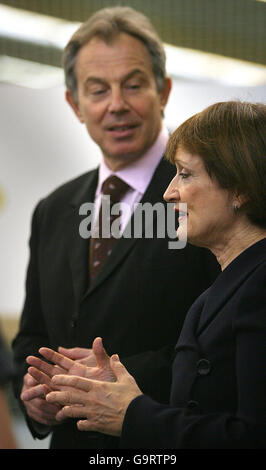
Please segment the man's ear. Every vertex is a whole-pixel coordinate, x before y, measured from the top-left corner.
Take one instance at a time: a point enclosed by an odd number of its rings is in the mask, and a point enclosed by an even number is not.
[[[73,110],[77,117],[81,123],[84,123],[84,120],[80,111],[78,102],[75,100],[71,92],[67,88],[65,95],[66,100]]]
[[[169,96],[172,86],[172,79],[171,81],[170,77],[166,77],[165,81],[164,86],[160,94],[161,104],[161,111],[163,112],[166,105],[168,101]]]

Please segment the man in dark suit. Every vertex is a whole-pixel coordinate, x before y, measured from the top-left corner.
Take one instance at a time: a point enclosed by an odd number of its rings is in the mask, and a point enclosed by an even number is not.
[[[80,121],[85,124],[90,136],[101,147],[102,157],[100,167],[62,186],[40,202],[34,212],[30,245],[31,250],[26,287],[26,297],[19,332],[13,344],[16,363],[20,369],[20,379],[16,385],[16,395],[21,398],[30,428],[34,436],[41,438],[53,429],[52,448],[112,448],[118,445],[116,438],[92,433],[83,434],[78,431],[74,419],[59,425],[55,418],[58,407],[46,402],[41,387],[27,372],[26,356],[37,354],[41,346],[70,348],[67,354],[75,358],[80,348],[85,348],[87,364],[92,360],[91,347],[95,337],[102,336],[108,355],[116,351],[127,368],[147,394],[161,402],[168,402],[171,377],[170,368],[173,346],[176,342],[187,311],[194,300],[212,281],[218,271],[216,261],[207,251],[187,246],[181,250],[170,250],[168,237],[121,237],[108,251],[106,260],[100,263],[96,244],[82,232],[80,209],[84,203],[94,203],[95,215],[88,230],[88,235],[97,224],[104,184],[112,175],[127,183],[121,200],[129,210],[121,213],[121,229],[127,228],[137,203],[163,204],[162,194],[174,174],[174,168],[163,159],[168,137],[162,122],[163,113],[171,88],[171,82],[165,72],[165,54],[160,40],[147,19],[132,9],[116,7],[98,12],[75,33],[65,50],[63,59],[67,84],[66,98]],[[151,223],[158,227],[162,221],[159,217]]]

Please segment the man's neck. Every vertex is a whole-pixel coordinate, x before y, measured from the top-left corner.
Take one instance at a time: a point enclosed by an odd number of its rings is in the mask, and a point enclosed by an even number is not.
[[[116,172],[132,166],[136,166],[139,162],[140,166],[144,160],[149,157],[150,154],[157,152],[162,156],[165,150],[166,145],[168,140],[169,134],[165,126],[163,126],[152,145],[148,148],[142,150],[141,154],[133,155],[126,155],[113,157],[108,155],[103,154],[103,159],[105,164],[112,172]]]

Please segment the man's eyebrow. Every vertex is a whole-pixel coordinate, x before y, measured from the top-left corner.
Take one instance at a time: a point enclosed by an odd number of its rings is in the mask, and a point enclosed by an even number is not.
[[[145,72],[143,70],[136,68],[138,69],[135,69],[128,73],[123,79],[123,81],[125,81],[135,76],[135,75],[139,75],[146,76]]]
[[[91,83],[92,84],[96,83],[100,84],[107,85],[107,84],[106,80],[100,77],[92,76],[88,76],[84,83],[85,86]],[[124,82],[130,79],[136,75],[140,75],[144,76],[146,75],[144,71],[138,68],[131,71],[123,77],[122,78],[122,82]]]
[[[107,82],[103,79],[99,77],[89,76],[91,77],[87,77],[87,79],[86,79],[84,84],[85,86],[91,83],[107,84]]]

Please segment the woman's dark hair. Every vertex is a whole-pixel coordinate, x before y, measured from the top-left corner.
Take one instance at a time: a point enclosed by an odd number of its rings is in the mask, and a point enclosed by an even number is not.
[[[177,148],[182,148],[192,154],[199,155],[203,160],[206,170],[210,177],[215,177],[220,187],[227,189],[237,194],[243,195],[246,201],[240,209],[245,210],[250,221],[261,227],[266,228],[266,105],[261,103],[255,103],[235,101],[228,101],[214,104],[208,107],[201,112],[196,114],[181,124],[171,136],[166,151],[166,158],[174,164]]]

